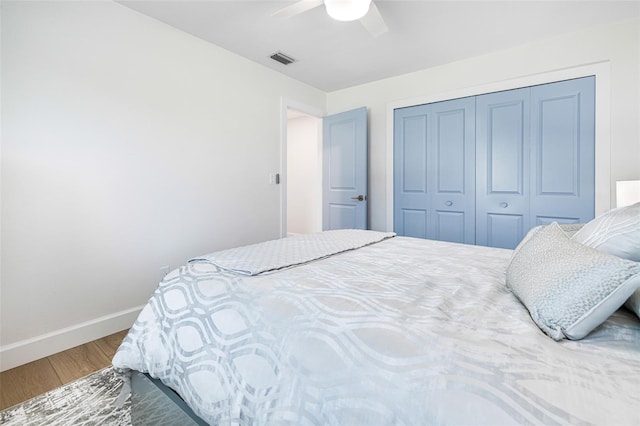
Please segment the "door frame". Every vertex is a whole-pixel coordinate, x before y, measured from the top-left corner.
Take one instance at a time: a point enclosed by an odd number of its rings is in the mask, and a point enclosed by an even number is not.
[[[287,111],[290,109],[296,110],[317,118],[322,121],[323,117],[326,115],[325,111],[321,108],[306,104],[290,98],[285,97],[281,97],[281,106],[280,115],[281,119],[280,132],[280,227],[280,238],[285,238],[287,235],[287,144]],[[318,127],[318,148],[319,170],[322,171],[322,122]],[[320,180],[320,187],[322,184]]]
[[[610,164],[611,150],[611,65],[609,61],[597,63],[514,78],[507,80],[491,83],[387,103],[386,126],[386,231],[393,231],[394,215],[393,202],[394,198],[393,187],[394,172],[393,161],[394,127],[394,110],[400,108],[501,91],[555,82],[570,79],[591,76],[595,76],[595,215],[597,216],[611,209],[611,168]]]

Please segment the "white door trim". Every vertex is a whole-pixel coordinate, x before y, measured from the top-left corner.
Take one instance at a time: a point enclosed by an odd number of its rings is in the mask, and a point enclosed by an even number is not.
[[[596,216],[605,212],[611,208],[611,170],[610,166],[611,148],[611,66],[609,61],[591,64],[520,77],[512,79],[425,96],[395,101],[387,103],[386,126],[387,131],[386,138],[386,225],[387,231],[393,231],[393,178],[394,174],[393,165],[393,123],[394,109],[489,93],[554,82],[569,79],[591,76],[596,76],[595,99],[595,212]]]
[[[281,110],[280,115],[281,119],[280,132],[280,238],[287,237],[287,113],[288,109],[292,109],[297,110],[320,119],[325,115],[325,111],[321,108],[313,106],[285,97],[281,97]],[[321,133],[322,127],[320,124],[318,135],[319,157],[319,161],[322,162],[322,140]],[[322,170],[322,163],[319,169]]]

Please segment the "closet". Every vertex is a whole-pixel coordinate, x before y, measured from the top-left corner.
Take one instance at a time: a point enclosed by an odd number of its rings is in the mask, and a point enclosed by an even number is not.
[[[556,221],[560,223],[580,223],[593,219],[595,198],[595,128],[595,77],[587,77],[553,83],[398,109],[394,110],[394,231],[400,235],[513,249],[531,227]]]

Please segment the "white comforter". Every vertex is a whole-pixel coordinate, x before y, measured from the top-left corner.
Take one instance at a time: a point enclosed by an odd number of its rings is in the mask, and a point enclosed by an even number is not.
[[[640,319],[622,309],[582,341],[554,341],[538,330],[525,309],[504,285],[504,274],[512,251],[400,237],[395,237],[351,251],[265,275],[245,276],[226,272],[207,262],[194,262],[169,274],[149,301],[112,361],[115,367],[148,372],[176,390],[198,415],[211,424],[318,424],[363,425],[388,424],[571,424],[640,425]]]

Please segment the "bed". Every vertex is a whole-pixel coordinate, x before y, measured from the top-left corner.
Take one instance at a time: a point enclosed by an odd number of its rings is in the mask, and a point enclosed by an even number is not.
[[[176,392],[200,422],[211,424],[320,425],[569,424],[640,425],[640,318],[627,307],[614,306],[602,322],[578,341],[555,336],[535,321],[525,291],[514,289],[523,272],[517,269],[516,255],[534,245],[545,232],[533,229],[516,251],[396,236],[391,233],[345,230],[294,237],[218,252],[195,259],[164,277],[115,355],[112,363],[124,376],[144,374]],[[625,259],[626,275],[622,277],[625,300],[640,286],[638,263]]]

